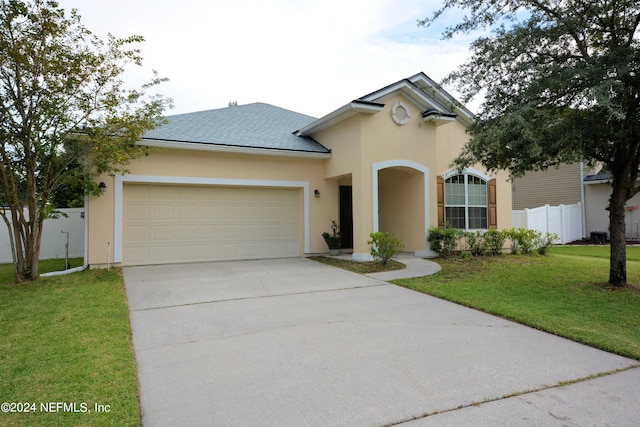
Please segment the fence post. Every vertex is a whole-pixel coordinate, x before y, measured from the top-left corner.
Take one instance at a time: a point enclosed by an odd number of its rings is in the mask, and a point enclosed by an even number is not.
[[[586,215],[585,211],[584,206],[580,201],[578,204],[580,214],[581,222],[580,227],[581,225],[581,229],[579,238],[581,238],[586,239],[587,235],[586,230]],[[583,199],[584,201],[584,196]]]
[[[548,233],[550,229],[550,223],[549,225],[550,219],[550,215],[549,210],[550,206],[549,204],[545,204],[546,225],[546,230],[544,231]]]
[[[565,238],[566,234],[565,225],[565,208],[564,204],[560,204],[559,206],[560,210],[560,228],[561,232],[560,239],[561,244],[565,244],[566,243]]]

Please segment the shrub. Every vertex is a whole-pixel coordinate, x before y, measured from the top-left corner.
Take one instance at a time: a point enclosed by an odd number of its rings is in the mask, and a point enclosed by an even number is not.
[[[545,255],[548,253],[548,249],[555,243],[552,243],[560,237],[556,234],[547,232],[544,236],[540,231],[536,240],[537,252],[541,255]]]
[[[487,249],[490,254],[495,256],[502,255],[505,242],[508,236],[508,233],[494,229],[490,229],[485,232],[483,236]]]
[[[444,258],[450,256],[462,246],[462,254],[465,259],[474,256],[482,256],[488,254],[496,256],[502,255],[506,240],[510,239],[510,249],[512,254],[521,253],[527,255],[536,251],[542,255],[546,254],[549,248],[558,237],[555,233],[547,233],[543,235],[540,231],[522,228],[499,231],[494,229],[483,231],[468,232],[452,228],[441,229],[433,226],[429,231],[428,241],[432,249]],[[462,237],[466,239],[461,242]]]
[[[508,230],[508,234],[511,241],[511,253],[516,254],[519,252],[523,254],[531,254],[537,248],[540,231],[535,230],[519,228],[517,229],[512,229]]]
[[[431,249],[443,257],[451,256],[457,248],[459,238],[463,236],[463,231],[455,228],[447,228],[443,229],[436,227],[431,227],[429,230],[429,234],[428,241],[430,244]]]
[[[370,252],[374,259],[381,262],[385,266],[388,260],[397,255],[403,249],[404,245],[399,239],[384,232],[374,232],[370,234],[371,240],[367,242],[370,246]]]
[[[468,249],[473,256],[482,256],[486,254],[488,247],[484,232],[480,231],[474,232],[465,232],[464,234],[466,238]]]

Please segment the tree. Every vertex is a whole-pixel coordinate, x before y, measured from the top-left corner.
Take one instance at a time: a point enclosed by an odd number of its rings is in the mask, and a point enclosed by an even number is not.
[[[135,144],[143,133],[162,123],[162,113],[171,101],[159,95],[149,95],[147,90],[165,80],[155,76],[139,90],[126,90],[121,78],[127,64],[141,65],[140,51],[131,46],[144,40],[140,35],[118,40],[110,34],[105,42],[97,38],[81,24],[79,15],[74,9],[68,14],[52,0],[0,0],[0,204],[8,205],[8,209],[0,210],[0,215],[9,228],[17,281],[37,278],[43,220],[55,213],[51,197],[71,182],[82,182],[85,190],[95,194],[100,194],[93,179],[98,174],[123,172],[129,161],[145,154],[145,149]]]
[[[609,283],[616,286],[624,286],[626,282],[625,203],[639,191],[637,180],[640,154],[640,48],[637,32],[640,21],[640,0],[446,0],[441,8],[420,23],[428,27],[448,10],[463,9],[467,13],[460,22],[445,29],[442,37],[451,38],[458,34],[481,30],[485,33],[471,44],[471,59],[445,78],[444,84],[455,84],[465,103],[480,93],[485,96],[476,121],[469,129],[471,137],[455,163],[460,168],[479,162],[490,170],[507,169],[515,177],[531,170],[543,170],[553,165],[583,161],[591,165],[599,163],[611,174],[612,192],[609,201],[610,236],[611,242]]]

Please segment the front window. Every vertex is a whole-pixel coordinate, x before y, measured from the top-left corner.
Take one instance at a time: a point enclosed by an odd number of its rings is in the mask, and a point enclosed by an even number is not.
[[[445,221],[453,227],[461,229],[488,229],[488,204],[487,181],[474,175],[468,174],[459,174],[450,177],[445,180],[445,186],[444,190],[445,198]]]

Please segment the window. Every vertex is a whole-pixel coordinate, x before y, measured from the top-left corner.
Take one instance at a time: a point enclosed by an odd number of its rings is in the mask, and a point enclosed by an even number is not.
[[[488,229],[488,192],[487,181],[477,176],[465,173],[451,176],[444,181],[444,211],[445,221],[455,228],[466,229]]]

